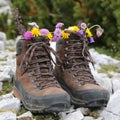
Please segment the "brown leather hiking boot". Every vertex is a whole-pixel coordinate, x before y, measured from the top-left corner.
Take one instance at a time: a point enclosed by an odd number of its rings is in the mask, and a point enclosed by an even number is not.
[[[13,9],[13,14],[16,25],[20,35],[24,36],[24,39],[21,39],[18,41],[16,51],[17,49],[16,60],[16,77],[14,80],[14,84],[15,86],[14,90],[15,96],[16,96],[20,97],[25,107],[29,110],[33,112],[58,112],[67,110],[70,106],[70,98],[68,94],[60,87],[55,77],[54,78],[52,62],[54,62],[51,56],[51,52],[55,55],[56,55],[55,51],[49,46],[49,39],[44,35],[48,34],[48,30],[44,29],[41,30],[37,29],[38,25],[34,22],[33,22],[29,24],[33,26],[34,30],[31,37],[31,33],[30,31],[26,31],[26,28],[23,23],[22,17],[20,16],[18,8],[14,8],[16,9]],[[43,33],[42,36],[40,36],[40,32]],[[60,61],[58,57],[59,63]]]
[[[91,61],[91,57],[89,52],[88,49],[88,44],[87,46],[88,41],[86,36],[85,34],[79,35],[78,35],[75,33],[71,33],[68,39],[63,39],[57,42],[56,47],[57,53],[63,62],[63,66],[56,66],[55,71],[56,77],[63,88],[70,94],[72,103],[73,103],[79,106],[88,107],[99,107],[106,106],[107,103],[109,99],[109,95],[108,91],[98,85],[94,79],[92,74],[91,73],[88,63]]]
[[[15,93],[19,94],[23,104],[24,104],[25,108],[33,112],[56,112],[68,110],[70,106],[70,99],[69,94],[60,87],[56,79],[53,74],[53,67],[51,61],[52,59],[50,53],[51,51],[54,55],[55,54],[54,50],[49,46],[49,41],[41,37],[35,37],[37,38],[33,38],[29,41],[22,39],[18,41],[16,51],[17,49],[16,61],[17,63],[16,68],[16,77],[14,81],[15,89]]]

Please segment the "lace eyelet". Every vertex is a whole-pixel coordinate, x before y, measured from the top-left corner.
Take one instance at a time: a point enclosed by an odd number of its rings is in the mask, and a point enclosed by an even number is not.
[[[32,73],[29,73],[28,76],[31,77],[32,77]]]
[[[65,50],[68,51],[68,47],[66,47]]]
[[[72,77],[75,78],[76,76],[75,77],[74,73]]]
[[[35,81],[35,79],[31,80],[32,83],[36,82]]]
[[[70,71],[73,71],[74,69],[75,68],[70,68]]]
[[[64,57],[67,57],[69,55],[65,54]]]
[[[70,42],[68,41],[64,42],[67,44]]]

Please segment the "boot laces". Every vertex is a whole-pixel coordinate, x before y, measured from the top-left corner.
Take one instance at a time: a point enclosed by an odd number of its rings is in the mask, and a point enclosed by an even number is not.
[[[60,87],[58,83],[53,74],[53,67],[52,62],[57,65],[53,59],[52,58],[51,53],[55,55],[58,61],[61,63],[61,62],[58,56],[57,56],[55,51],[47,44],[43,42],[39,42],[33,43],[31,42],[29,45],[28,43],[29,47],[27,50],[19,67],[20,69],[22,68],[23,70],[22,75],[24,75],[27,71],[29,76],[29,77],[33,77],[32,82],[35,83],[34,89],[35,88],[42,89],[44,88],[56,86],[56,87]]]
[[[71,38],[67,41],[66,42],[65,53],[65,57],[64,55],[65,59],[64,66],[70,70],[68,71],[73,73],[73,78],[77,78],[77,81],[81,84],[79,85],[84,85],[86,83],[90,83],[97,84],[93,77],[93,75],[91,73],[88,62],[91,62],[93,65],[94,67],[94,63],[88,49],[88,41],[85,35],[78,36],[74,34],[72,34]]]

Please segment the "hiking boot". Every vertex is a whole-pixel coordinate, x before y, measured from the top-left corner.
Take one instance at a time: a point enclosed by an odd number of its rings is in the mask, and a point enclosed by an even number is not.
[[[56,66],[55,69],[55,73],[56,77],[63,88],[70,94],[72,103],[78,106],[87,107],[99,107],[106,106],[107,103],[109,99],[109,92],[105,89],[97,84],[92,74],[91,73],[89,66],[89,62],[92,62],[90,54],[88,50],[88,42],[87,38],[85,34],[77,35],[77,33],[71,33],[69,37],[70,38],[64,39],[66,40],[62,39],[56,43],[56,50],[58,55],[61,59],[63,61],[63,65],[61,66]]]
[[[51,63],[52,58],[50,54],[51,52],[54,54],[55,54],[54,50],[49,46],[49,41],[41,37],[32,38],[32,39],[28,41],[21,39],[18,41],[16,51],[17,49],[16,60],[16,77],[14,80],[14,86],[15,84],[14,90],[14,94],[20,98],[25,108],[33,112],[58,112],[68,110],[70,106],[70,98],[67,92],[65,91],[61,88],[53,74],[53,68],[52,61]]]

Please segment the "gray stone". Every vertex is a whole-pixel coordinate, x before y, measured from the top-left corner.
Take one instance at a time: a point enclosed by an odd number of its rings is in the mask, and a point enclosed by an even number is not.
[[[11,14],[11,10],[10,6],[4,6],[6,7],[2,7],[0,10],[0,14],[1,13],[7,14],[7,13]]]
[[[104,54],[100,54],[96,51],[94,50],[96,49],[92,49],[88,50],[90,51],[92,57],[95,62],[95,64],[104,65],[106,65],[113,64],[111,65],[116,64],[120,63],[120,61],[117,60],[112,58],[113,57],[108,56]]]
[[[11,4],[10,0],[0,0],[0,6],[1,4],[0,9],[0,13],[4,13],[4,14],[8,13],[11,14],[11,9],[10,4]]]
[[[80,109],[81,113],[86,116],[90,114],[91,110],[87,108],[81,108],[83,107],[77,109]]]
[[[0,75],[0,81],[6,81],[10,80],[11,67],[9,66],[7,67],[5,67],[5,68],[1,74]]]
[[[27,119],[32,120],[33,120],[33,116],[31,112],[29,111],[25,113],[24,113],[16,118],[18,119],[16,120],[24,120],[22,119],[29,120]]]
[[[12,112],[0,112],[0,120],[16,120],[16,114]]]
[[[4,42],[2,41],[0,41],[0,51],[4,51],[5,47]]]
[[[86,118],[85,116],[83,120],[96,120],[94,118],[90,116],[86,116]]]
[[[116,79],[112,79],[113,88],[113,92],[117,92],[115,91],[120,90],[120,80]]]
[[[7,1],[8,0],[0,0],[0,5],[3,6],[8,6],[9,5]]]
[[[120,120],[120,90],[117,91],[111,96],[107,106],[101,113],[101,115],[104,119],[105,120]]]
[[[12,111],[16,112],[20,110],[20,100],[14,97],[12,93],[11,93],[4,95],[0,96],[0,111],[8,111],[6,110],[11,111]]]
[[[112,82],[110,78],[105,74],[101,73],[99,73],[96,71],[97,70],[91,69],[91,71],[97,83],[104,88],[108,90],[110,94],[112,94],[112,90],[113,88],[112,89],[113,85],[112,87]]]
[[[78,110],[74,110],[73,113],[71,110],[71,112],[67,114],[65,112],[61,113],[65,115],[60,115],[63,116],[59,119],[62,120],[83,120],[84,117],[80,110],[81,109],[76,109]]]
[[[5,48],[6,36],[7,35],[3,32],[0,32],[0,51],[3,51]]]
[[[0,32],[0,41],[4,41],[5,43],[6,39],[6,34],[4,32]]]

